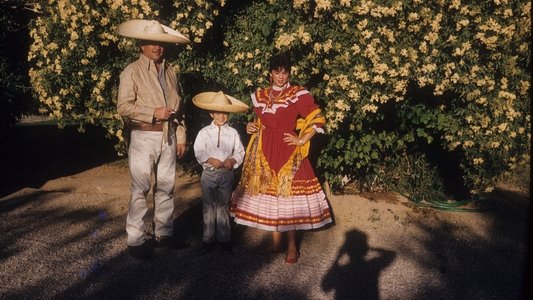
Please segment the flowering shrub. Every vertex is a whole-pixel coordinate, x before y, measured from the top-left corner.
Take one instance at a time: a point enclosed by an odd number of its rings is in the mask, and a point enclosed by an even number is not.
[[[354,178],[363,171],[380,173],[385,159],[408,153],[431,143],[457,156],[465,185],[472,195],[491,190],[498,175],[529,160],[530,130],[530,74],[531,2],[524,0],[500,0],[463,3],[459,0],[422,1],[366,0],[359,1],[341,0],[254,1],[247,5],[236,1],[209,1],[201,0],[173,1],[172,8],[156,1],[133,0],[61,1],[41,1],[37,8],[42,14],[34,21],[31,33],[33,44],[28,58],[34,66],[30,73],[33,86],[42,104],[41,110],[57,118],[61,125],[70,121],[102,125],[122,142],[121,121],[115,110],[118,73],[137,56],[134,42],[116,35],[116,26],[129,18],[158,18],[189,36],[193,44],[183,47],[176,57],[182,76],[201,73],[205,81],[215,82],[243,99],[256,88],[267,84],[267,63],[273,52],[290,51],[295,61],[292,80],[309,88],[322,108],[327,120],[328,142],[321,152],[319,166],[333,187],[341,187],[343,178]]]
[[[27,74],[27,70],[23,64],[17,63],[24,58],[24,53],[19,50],[27,46],[27,41],[19,37],[26,35],[25,29],[26,27],[23,21],[28,13],[25,12],[15,3],[0,2],[0,28],[2,28],[2,34],[0,34],[0,130],[5,133],[6,129],[15,125],[22,117],[26,113],[30,112],[34,109],[31,96]]]

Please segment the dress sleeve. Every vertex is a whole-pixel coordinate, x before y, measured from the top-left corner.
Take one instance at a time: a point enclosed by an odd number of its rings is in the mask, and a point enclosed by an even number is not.
[[[299,114],[302,118],[306,118],[309,114],[317,109],[321,109],[320,108],[315,102],[313,97],[307,90],[303,90],[300,95],[298,95],[299,100],[295,103]],[[317,128],[321,128],[324,124],[325,123],[320,123],[315,125]],[[316,130],[319,131],[321,130]]]

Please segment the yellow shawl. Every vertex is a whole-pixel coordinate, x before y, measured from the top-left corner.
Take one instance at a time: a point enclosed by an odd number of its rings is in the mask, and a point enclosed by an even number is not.
[[[263,194],[270,190],[275,191],[277,196],[288,197],[292,195],[292,183],[294,176],[300,167],[302,160],[307,157],[309,152],[310,142],[308,141],[302,145],[296,146],[294,151],[290,157],[277,174],[271,169],[266,159],[262,150],[262,128],[260,118],[258,124],[260,130],[252,135],[246,150],[246,157],[243,166],[242,177],[236,192],[241,196],[245,191],[251,195]],[[320,109],[317,109],[312,112],[304,119],[298,118],[296,128],[299,132],[299,138],[314,129],[312,125],[325,124],[325,118],[320,113]]]

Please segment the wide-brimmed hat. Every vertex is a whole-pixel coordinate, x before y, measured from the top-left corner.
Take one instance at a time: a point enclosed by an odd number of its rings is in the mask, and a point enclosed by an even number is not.
[[[220,91],[221,92],[206,92],[200,93],[193,97],[192,102],[198,107],[207,110],[212,111],[234,113],[240,112],[244,112],[248,110],[248,105],[243,102]]]
[[[156,41],[170,43],[189,43],[190,41],[188,38],[179,32],[167,26],[161,24],[155,20],[131,20],[123,23],[118,26],[118,33],[123,36],[143,40]]]

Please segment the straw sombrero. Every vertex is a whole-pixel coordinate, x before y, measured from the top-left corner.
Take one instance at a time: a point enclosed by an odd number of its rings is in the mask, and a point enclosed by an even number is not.
[[[131,20],[123,23],[118,26],[118,33],[123,36],[137,39],[163,42],[170,43],[189,43],[190,41],[188,38],[179,32],[159,23],[158,21],[152,20]]]
[[[195,105],[200,108],[211,111],[226,112],[231,113],[244,112],[248,110],[248,105],[243,102],[220,91],[221,92],[205,92],[195,95],[192,100]]]

